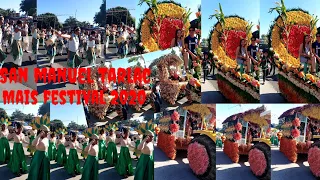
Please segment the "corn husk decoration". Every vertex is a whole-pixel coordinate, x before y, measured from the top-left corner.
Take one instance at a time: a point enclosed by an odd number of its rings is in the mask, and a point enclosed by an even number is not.
[[[114,131],[118,130],[117,124],[109,124],[105,126],[106,130],[109,131],[114,130]]]
[[[137,131],[139,134],[144,134],[149,130],[153,132],[154,132],[155,128],[156,125],[154,124],[152,120],[150,120],[150,121],[146,123],[142,123],[138,126]]]
[[[56,134],[67,134],[67,131],[65,129],[59,128],[60,129],[56,129]]]
[[[31,124],[36,128],[34,129],[40,129],[41,125],[44,125],[50,128],[50,120],[49,116],[47,116],[46,114],[40,117],[36,117],[32,120]]]
[[[5,126],[11,125],[11,122],[7,121],[9,120],[2,117],[0,120],[0,124],[2,125],[3,124],[7,125]]]
[[[90,137],[94,134],[99,134],[99,129],[96,127],[90,127],[92,128],[87,128],[84,132],[83,130],[83,135],[87,138],[92,138]]]

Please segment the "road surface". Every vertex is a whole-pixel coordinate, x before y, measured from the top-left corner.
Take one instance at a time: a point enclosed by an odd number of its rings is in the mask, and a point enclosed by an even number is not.
[[[117,49],[115,44],[112,44],[112,42],[109,42],[109,46],[107,50],[106,49],[106,53],[105,55],[106,61],[110,61],[108,62],[120,59],[120,56],[117,55]],[[128,55],[126,56],[129,57],[133,56],[134,55],[130,54]]]
[[[273,146],[271,150],[271,157],[272,155],[271,164],[271,170],[272,168],[271,179],[274,180],[302,180],[300,179],[307,180],[316,180],[309,168],[309,165],[307,161],[307,155],[300,155],[299,154],[297,163],[293,163],[288,160],[284,155],[284,154],[279,151],[279,147],[275,147]]]
[[[155,164],[154,166],[155,180],[198,180],[198,179],[193,173],[189,166],[189,163],[187,157],[187,152],[185,151],[179,151],[177,152],[177,156],[175,160],[170,160],[160,149],[155,146],[154,152],[154,156]]]
[[[212,76],[212,74],[207,77],[205,82],[203,82],[203,78],[202,76],[201,80],[202,84],[201,89],[202,93],[201,98],[202,101],[201,102],[205,104],[220,103],[225,103],[229,102],[221,93],[219,90],[217,82],[215,75]]]
[[[240,156],[240,158],[239,163],[233,163],[228,156],[224,154],[222,149],[218,148],[216,150],[216,180],[224,180],[228,179],[237,180],[255,180],[257,179],[253,174],[250,169],[250,166],[248,162],[248,156]]]

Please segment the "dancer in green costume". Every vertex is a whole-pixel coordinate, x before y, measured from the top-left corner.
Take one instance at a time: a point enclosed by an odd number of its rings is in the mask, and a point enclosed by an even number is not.
[[[22,125],[19,123],[17,123],[16,130],[16,132],[8,135],[8,140],[14,139],[14,144],[13,148],[12,155],[10,158],[10,161],[8,165],[12,172],[18,176],[19,176],[23,173],[27,173],[27,169],[26,158],[24,152],[22,143],[24,143],[28,144],[29,143],[25,141],[25,137],[23,133],[22,132]]]
[[[138,148],[139,144],[141,143],[141,139],[143,139],[139,136],[141,135],[135,135],[136,140],[135,141],[135,147],[133,155],[137,156],[136,157],[137,160],[140,156],[141,154],[141,152]]]
[[[32,143],[32,145],[36,147],[36,151],[33,158],[31,162],[30,169],[27,180],[50,180],[50,161],[48,157],[48,154],[49,140],[47,137],[50,130],[46,125],[41,125],[40,130],[36,138],[35,139]]]
[[[116,140],[118,141],[115,143],[120,143],[121,145],[120,153],[118,161],[116,167],[117,172],[122,176],[123,176],[126,178],[129,176],[133,175],[132,159],[131,158],[129,151],[129,146],[133,148],[135,147],[131,144],[131,140],[129,137],[129,133],[128,129],[124,128],[123,129],[123,134],[121,138]]]
[[[1,122],[2,120],[1,124],[0,141],[0,162],[3,163],[7,163],[10,159],[10,148],[9,143],[7,138],[9,134],[9,132],[7,128],[7,123],[8,123],[7,119],[6,122],[2,117]],[[3,119],[4,121],[2,121]]]
[[[85,150],[86,147],[88,146],[89,138],[85,138],[83,143],[82,144],[82,150],[81,155],[84,159],[85,160],[86,159],[88,155],[86,151]]]
[[[106,143],[105,145],[106,135],[104,129],[102,129],[100,130],[99,141],[99,152],[98,156],[99,160],[105,159],[106,153]]]
[[[154,133],[149,130],[147,130],[145,134],[146,136],[143,141],[139,144],[138,149],[141,150],[142,153],[138,161],[136,169],[135,174],[134,180],[153,180],[154,178],[154,166],[153,151],[154,147],[153,143]]]
[[[77,140],[77,137],[75,133],[72,133],[72,140],[68,142],[68,144],[70,148],[69,153],[65,167],[68,173],[74,176],[77,175],[79,175],[81,172],[80,162],[78,157],[77,150],[77,149],[82,150],[79,146],[79,144]]]
[[[107,148],[106,157],[105,161],[111,166],[117,165],[116,164],[118,159],[118,155],[116,145],[116,136],[114,132],[115,131],[114,129],[110,129],[109,132],[109,136],[107,136],[106,140]]]
[[[58,130],[59,137],[57,141],[56,146],[58,146],[58,147],[56,155],[56,161],[59,165],[64,166],[66,164],[67,158],[65,146],[65,136],[64,138],[65,131],[63,129],[59,129],[61,130]]]
[[[53,131],[50,135],[49,143],[48,154],[49,160],[52,161],[50,160],[55,160],[56,158],[56,151],[57,153],[56,144],[56,139],[55,134]]]
[[[32,145],[32,141],[34,140],[37,133],[37,130],[33,128],[31,128],[33,129],[28,131],[30,132],[28,132],[30,136],[29,137],[29,144],[27,150],[29,153],[30,151],[30,156],[34,156],[33,155],[35,151],[35,147],[33,146]]]
[[[98,143],[98,136],[95,134],[94,133],[91,137],[91,141],[87,147],[86,146],[85,151],[88,153],[88,157],[85,162],[83,169],[81,180],[98,180],[98,172],[99,168],[98,157],[99,148]]]

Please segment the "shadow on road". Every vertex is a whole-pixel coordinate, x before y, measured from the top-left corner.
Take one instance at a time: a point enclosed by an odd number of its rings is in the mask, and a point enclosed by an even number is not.
[[[288,103],[280,93],[269,93],[265,94],[260,94],[260,102],[263,103]]]

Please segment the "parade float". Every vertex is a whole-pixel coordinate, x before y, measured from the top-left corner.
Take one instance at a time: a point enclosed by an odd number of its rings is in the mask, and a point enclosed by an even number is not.
[[[171,47],[171,42],[175,37],[176,30],[178,29],[182,30],[185,35],[187,35],[190,27],[189,17],[191,13],[190,10],[186,11],[181,5],[172,1],[167,1],[157,2],[156,0],[150,1],[143,0],[139,5],[146,3],[149,8],[144,14],[140,22],[137,30],[138,34],[138,41],[141,42],[139,45],[148,52],[152,52],[160,50],[164,50]]]
[[[226,119],[223,123],[226,139],[224,143],[223,151],[233,162],[238,163],[239,161],[240,155],[248,156],[248,160],[250,165],[250,169],[256,177],[270,179],[271,173],[271,143],[269,138],[267,134],[269,133],[271,120],[271,113],[267,111],[264,106],[258,108],[249,110],[244,112],[232,115]]]
[[[275,9],[279,15],[274,21],[274,23],[270,28],[268,37],[270,45],[273,49],[275,62],[279,70],[278,81],[280,91],[287,101],[294,103],[320,103],[320,81],[319,76],[311,74],[311,67],[306,63],[300,64],[299,51],[300,46],[303,42],[305,35],[310,35],[312,43],[314,42],[317,31],[316,24],[318,20],[317,17],[314,17],[307,12],[301,9],[296,9],[286,10],[286,8],[283,0],[276,7],[271,9],[271,13]]]
[[[314,176],[320,179],[320,128],[318,125],[320,121],[320,104],[314,105],[307,105],[287,110],[279,118],[279,125],[281,125],[282,132],[282,136],[280,142],[280,151],[292,162],[296,162],[298,158],[298,154],[308,154],[308,161],[310,169]]]
[[[192,104],[194,105],[187,106],[181,109],[182,115],[180,115],[178,111],[174,111],[171,115],[164,116],[159,120],[159,124],[157,128],[160,132],[158,134],[158,141],[157,145],[166,155],[170,159],[175,159],[177,152],[183,150],[188,152],[187,156],[190,167],[195,175],[200,179],[204,180],[215,179],[215,142],[216,140],[215,135],[215,105]]]
[[[33,119],[32,120],[30,124],[31,125],[33,129],[40,129],[41,125],[46,125],[49,129],[50,127],[50,117],[46,114],[40,117],[38,116]]]
[[[218,22],[214,26],[210,33],[209,38],[209,44],[210,54],[213,56],[214,62],[218,70],[216,76],[218,84],[219,91],[229,100],[234,103],[256,103],[260,102],[260,85],[258,80],[259,76],[259,69],[257,65],[254,65],[253,71],[249,74],[243,72],[247,65],[238,65],[236,59],[236,50],[239,45],[241,40],[245,38],[249,45],[252,35],[251,30],[253,26],[251,22],[250,25],[245,19],[238,16],[224,16],[221,5],[219,3],[220,10],[215,14],[209,17],[211,18],[215,17]]]

